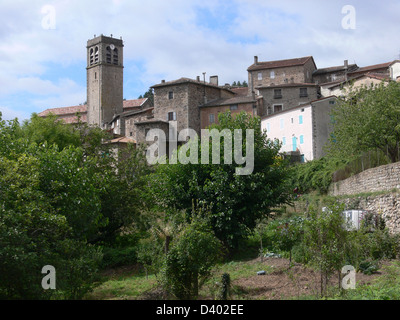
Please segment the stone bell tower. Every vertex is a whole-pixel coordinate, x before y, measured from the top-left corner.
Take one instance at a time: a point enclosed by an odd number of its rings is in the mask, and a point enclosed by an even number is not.
[[[115,114],[121,114],[123,111],[123,43],[122,39],[117,39],[101,35],[92,39],[87,42],[87,120],[89,125],[97,125],[105,129]]]

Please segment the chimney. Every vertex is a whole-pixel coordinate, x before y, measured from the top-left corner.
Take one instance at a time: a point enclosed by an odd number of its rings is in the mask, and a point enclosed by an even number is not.
[[[258,63],[258,56],[254,56],[254,64],[257,65]]]
[[[200,82],[200,76],[197,76],[196,79],[197,82]]]
[[[165,82],[165,80],[162,80],[161,83],[164,84]]]
[[[210,76],[210,84],[218,86],[218,76]]]

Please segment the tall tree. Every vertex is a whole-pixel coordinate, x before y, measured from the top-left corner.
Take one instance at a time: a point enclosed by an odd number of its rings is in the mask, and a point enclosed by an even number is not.
[[[352,88],[344,98],[339,99],[337,107],[333,109],[332,113],[334,124],[334,129],[328,149],[331,155],[341,158],[357,157],[363,152],[378,149],[387,154],[389,159],[393,162],[399,161],[400,125],[400,82],[383,82],[379,84],[369,87],[364,86],[356,89]]]
[[[231,164],[224,162],[224,139],[221,139],[220,150],[220,164],[206,164],[182,163],[174,164],[158,165],[151,184],[152,191],[158,204],[165,210],[169,208],[184,209],[190,217],[193,202],[209,207],[211,214],[211,223],[216,236],[227,246],[231,248],[237,247],[239,241],[247,236],[256,225],[256,220],[268,214],[273,207],[287,200],[288,193],[285,182],[287,171],[284,163],[279,154],[280,146],[267,138],[266,133],[260,131],[260,121],[259,117],[254,118],[243,112],[234,117],[229,112],[219,115],[219,124],[211,127],[221,133],[225,128],[233,138],[235,129],[242,129],[242,154],[246,155],[246,129],[254,130],[254,168],[251,174],[245,175],[236,175],[237,165],[233,160]],[[209,151],[217,141],[213,139],[206,143]],[[205,146],[199,143],[198,148],[198,155]]]

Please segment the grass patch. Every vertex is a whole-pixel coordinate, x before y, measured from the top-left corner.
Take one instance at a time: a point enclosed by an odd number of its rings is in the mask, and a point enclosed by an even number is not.
[[[89,294],[84,299],[91,300],[126,300],[137,299],[145,292],[153,288],[157,283],[155,275],[149,275],[147,279],[145,275],[122,275],[117,278],[111,278],[103,282],[98,286]]]

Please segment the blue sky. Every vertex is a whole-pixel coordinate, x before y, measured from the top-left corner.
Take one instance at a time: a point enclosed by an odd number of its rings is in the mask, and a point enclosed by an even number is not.
[[[21,120],[28,119],[33,112],[39,112],[49,108],[77,105],[86,101],[86,42],[96,34],[112,35],[124,39],[124,99],[134,99],[162,80],[172,80],[182,77],[196,78],[206,71],[206,77],[218,75],[221,84],[247,80],[247,68],[252,64],[255,54],[262,61],[300,57],[313,55],[318,68],[341,65],[344,59],[362,66],[392,61],[399,58],[400,51],[399,34],[400,0],[385,0],[381,2],[366,0],[361,1],[293,0],[270,1],[264,0],[168,0],[149,0],[145,2],[134,0],[58,0],[54,1],[0,0],[0,110],[5,120],[17,117]],[[348,14],[341,12],[345,5],[351,5],[355,10],[355,29],[344,29],[342,23]]]

